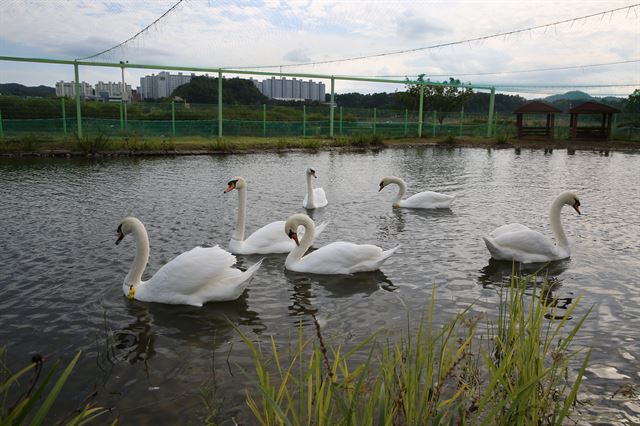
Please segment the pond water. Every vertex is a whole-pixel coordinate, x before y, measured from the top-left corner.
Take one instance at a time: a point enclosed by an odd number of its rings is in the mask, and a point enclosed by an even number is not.
[[[433,284],[436,288],[436,320],[443,323],[473,302],[477,312],[496,313],[498,296],[495,288],[504,283],[512,265],[491,261],[481,237],[503,223],[520,222],[551,236],[547,210],[557,194],[570,188],[578,192],[583,216],[566,207],[561,218],[572,247],[572,259],[554,263],[545,271],[559,283],[553,297],[574,299],[581,294],[572,322],[594,306],[575,342],[592,350],[591,365],[582,386],[580,412],[586,421],[640,423],[640,402],[611,396],[622,383],[640,383],[640,154],[553,151],[411,148],[362,153],[332,152],[87,160],[83,159],[4,159],[0,161],[0,214],[4,238],[0,258],[0,344],[8,347],[8,365],[15,368],[28,362],[34,352],[67,361],[80,349],[84,353],[56,407],[56,416],[63,416],[97,390],[95,401],[108,406],[127,424],[198,423],[206,413],[200,394],[209,394],[218,406],[220,424],[252,424],[244,399],[247,379],[240,367],[251,370],[251,359],[234,326],[256,342],[273,337],[281,344],[296,338],[299,324],[312,336],[314,312],[330,341],[354,343],[376,330],[405,330],[408,314],[418,318],[428,305]],[[176,255],[197,245],[227,245],[236,221],[237,193],[223,194],[227,181],[240,174],[248,180],[247,231],[302,211],[307,166],[317,170],[316,185],[324,188],[330,205],[311,214],[316,221],[331,221],[315,246],[338,240],[376,244],[386,249],[402,244],[379,272],[330,277],[284,272],[284,255],[268,255],[244,295],[236,302],[208,304],[200,308],[128,301],[120,286],[131,264],[135,248],[131,237],[115,246],[115,231],[121,218],[133,214],[146,224],[152,248],[145,279]],[[426,189],[457,195],[450,211],[416,211],[391,208],[396,186],[377,191],[381,176],[394,174],[406,179],[409,195]],[[243,270],[262,256],[238,256],[238,264]]]

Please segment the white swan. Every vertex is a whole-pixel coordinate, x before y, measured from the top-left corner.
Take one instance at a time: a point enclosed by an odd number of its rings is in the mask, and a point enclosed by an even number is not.
[[[131,268],[124,280],[122,290],[127,297],[146,302],[154,302],[172,304],[184,304],[199,306],[211,301],[228,301],[237,299],[242,293],[261,264],[262,260],[253,265],[244,272],[232,267],[236,261],[235,256],[217,246],[208,248],[197,247],[181,254],[163,266],[148,281],[140,281],[149,257],[149,242],[146,230],[141,221],[133,217],[126,217],[118,225],[116,244],[119,244],[125,235],[132,234],[136,244],[136,254]]]
[[[399,187],[399,192],[393,202],[393,207],[413,208],[422,209],[428,209],[449,208],[456,195],[448,195],[430,191],[426,191],[418,193],[406,199],[402,199],[406,192],[406,184],[403,179],[395,176],[384,176],[379,185],[379,192],[386,186],[390,184],[397,184]]]
[[[246,180],[242,177],[238,176],[229,181],[224,193],[237,189],[239,197],[239,202],[236,228],[229,243],[229,250],[234,254],[261,254],[288,253],[295,247],[295,243],[282,233],[284,225],[284,221],[274,221],[258,229],[245,239],[246,208],[247,198],[247,185]],[[321,233],[327,225],[327,221],[318,226],[318,233]]]
[[[349,274],[357,272],[372,271],[379,269],[382,263],[397,250],[399,246],[386,251],[374,245],[366,244],[357,244],[346,242],[337,242],[331,243],[305,255],[314,240],[315,228],[313,220],[304,214],[294,214],[288,218],[283,229],[286,235],[295,241],[297,247],[289,253],[285,261],[285,268],[292,271],[308,273],[325,274]],[[299,241],[296,230],[299,226],[303,226],[306,231]]]
[[[563,259],[570,257],[570,247],[566,236],[563,230],[560,218],[561,209],[565,205],[570,205],[581,215],[579,208],[580,204],[578,197],[574,192],[567,191],[560,194],[553,202],[550,209],[550,221],[556,244],[549,238],[518,223],[505,225],[499,227],[483,238],[492,257],[497,260],[513,260],[524,263],[545,262]]]
[[[326,206],[328,203],[325,192],[322,188],[314,188],[313,186],[311,177],[317,178],[316,174],[314,169],[308,168],[306,171],[307,189],[307,193],[304,198],[303,203],[303,207],[306,209],[311,209],[320,208]]]

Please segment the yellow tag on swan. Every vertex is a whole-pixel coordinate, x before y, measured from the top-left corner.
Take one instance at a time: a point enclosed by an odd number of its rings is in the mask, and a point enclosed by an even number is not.
[[[129,293],[128,292],[128,297],[130,300],[134,300],[135,292],[136,290],[134,286],[130,286]]]

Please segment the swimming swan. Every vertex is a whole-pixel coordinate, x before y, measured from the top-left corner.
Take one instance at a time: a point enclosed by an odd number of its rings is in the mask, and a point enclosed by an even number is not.
[[[399,192],[393,202],[393,207],[427,209],[450,208],[450,204],[454,199],[456,195],[448,195],[430,191],[426,191],[418,193],[406,199],[402,199],[406,192],[406,184],[403,179],[395,176],[384,176],[379,185],[379,192],[386,186],[390,184],[397,184],[399,187]]]
[[[314,188],[312,182],[311,176],[317,178],[316,174],[314,169],[309,168],[306,170],[307,188],[307,193],[304,198],[303,203],[303,207],[306,209],[311,209],[320,208],[326,206],[328,203],[325,192],[322,188]]]
[[[116,245],[127,235],[132,234],[136,244],[136,254],[131,269],[124,279],[122,290],[127,297],[145,302],[154,302],[170,304],[184,304],[201,307],[206,302],[235,300],[240,296],[261,264],[262,259],[243,272],[231,266],[236,262],[235,256],[217,246],[208,248],[197,247],[181,254],[163,266],[148,281],[141,281],[149,256],[149,242],[146,230],[141,221],[133,217],[126,217],[118,225]]]
[[[274,221],[258,229],[245,239],[245,232],[247,193],[247,185],[246,180],[242,177],[238,176],[229,181],[224,193],[227,193],[235,189],[238,191],[239,199],[237,222],[236,228],[229,243],[229,249],[232,254],[252,254],[288,253],[295,247],[295,243],[283,234],[284,221]],[[318,226],[318,233],[321,233],[328,224],[325,222]]]
[[[374,245],[366,244],[357,244],[346,242],[334,242],[320,248],[306,255],[305,254],[313,242],[315,233],[314,221],[305,214],[294,214],[288,218],[283,229],[286,235],[297,243],[295,249],[290,252],[285,261],[285,268],[292,271],[298,272],[322,274],[351,274],[356,272],[373,271],[378,270],[382,263],[396,251],[399,246],[386,251]],[[299,241],[296,230],[299,226],[303,226],[306,231]]]
[[[499,227],[483,238],[492,257],[497,260],[513,260],[524,263],[545,262],[563,259],[570,257],[570,247],[566,236],[563,230],[560,218],[561,209],[565,205],[570,205],[580,214],[580,201],[574,192],[567,191],[560,194],[553,202],[550,209],[550,221],[556,244],[549,238],[518,223],[505,225]]]

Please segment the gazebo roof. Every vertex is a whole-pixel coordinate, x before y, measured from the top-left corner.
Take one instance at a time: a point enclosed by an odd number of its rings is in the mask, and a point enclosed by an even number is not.
[[[514,114],[529,113],[560,113],[561,110],[553,106],[541,101],[531,101],[514,110]]]
[[[577,106],[569,110],[570,113],[618,113],[622,112],[618,109],[598,102],[588,101]]]

